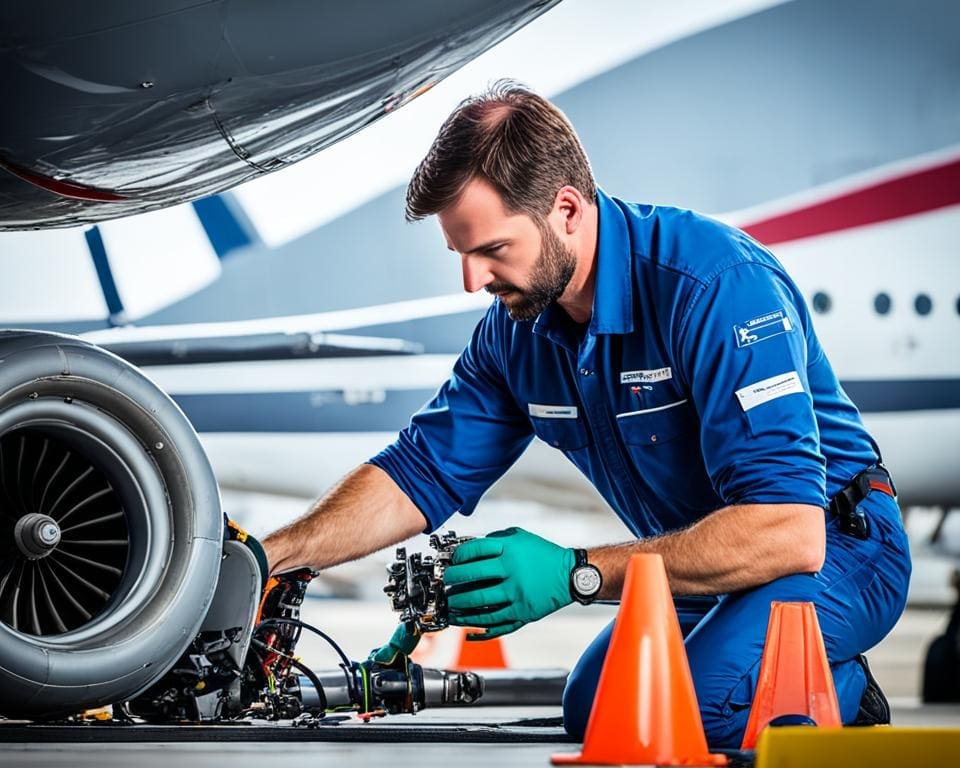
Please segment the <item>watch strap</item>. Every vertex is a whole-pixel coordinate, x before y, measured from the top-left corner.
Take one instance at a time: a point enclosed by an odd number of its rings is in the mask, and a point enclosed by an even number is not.
[[[587,549],[579,549],[575,548],[573,551],[575,556],[575,562],[572,570],[584,566],[588,564]]]

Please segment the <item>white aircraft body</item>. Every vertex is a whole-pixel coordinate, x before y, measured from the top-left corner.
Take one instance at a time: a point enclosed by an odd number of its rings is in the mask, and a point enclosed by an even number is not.
[[[901,497],[908,504],[945,504],[960,497],[960,477],[954,469],[960,450],[960,336],[957,332],[958,272],[953,251],[960,224],[960,204],[899,215],[895,204],[881,221],[847,227],[845,217],[863,195],[895,195],[919,175],[936,171],[946,173],[960,165],[960,148],[851,178],[781,201],[719,217],[760,233],[773,228],[773,249],[811,302],[818,333],[841,381],[862,409],[864,420],[895,475]],[[448,376],[456,354],[418,354],[410,355],[146,366],[149,375],[184,405],[197,423],[222,485],[229,488],[306,496],[318,494],[394,439],[395,429],[377,429],[377,423],[401,424]],[[86,334],[87,339],[106,345],[178,338],[226,337],[254,333],[364,334],[367,327],[397,326],[415,319],[442,324],[459,317],[478,318],[492,298],[483,293],[452,295],[308,316],[225,323],[114,329]],[[494,489],[494,495],[530,498],[577,509],[604,504],[588,482],[555,450],[536,439],[522,459]],[[203,420],[219,418],[203,408],[232,396],[251,404],[264,397],[280,406],[271,411],[279,429],[271,431],[269,423],[250,431],[205,431]],[[331,425],[325,430],[309,428],[314,420]],[[244,420],[227,412],[224,421],[235,424]]]
[[[564,83],[551,79],[552,95],[581,133],[601,186],[621,198],[692,207],[744,227],[779,256],[811,303],[821,342],[893,471],[904,503],[950,506],[960,500],[960,305],[960,264],[953,253],[960,228],[960,102],[954,98],[952,4],[932,1],[920,9],[899,0],[845,3],[806,0],[792,3],[731,3],[726,14],[689,2],[696,24],[662,23],[673,32],[647,40],[632,60],[619,50],[609,70]],[[458,271],[432,227],[402,224],[402,185],[385,190],[378,180],[371,200],[351,194],[356,206],[308,231],[299,220],[291,240],[249,236],[227,253],[215,236],[206,244],[188,206],[109,223],[83,233],[92,250],[99,240],[100,264],[132,262],[139,279],[117,280],[121,295],[147,294],[137,325],[90,331],[86,338],[114,349],[131,344],[168,352],[142,361],[145,370],[176,399],[198,429],[224,488],[314,496],[386,445],[440,385],[491,297],[456,294]],[[107,326],[105,303],[114,325],[131,315],[102,299],[73,321],[67,308],[80,281],[57,293],[46,323],[22,274],[34,233],[13,233],[0,242],[18,263],[0,306],[14,308],[0,324],[82,332]],[[582,508],[603,502],[561,454],[536,441],[493,492]],[[253,354],[230,355],[264,334],[301,346],[285,359],[255,359]],[[58,243],[40,255],[58,271],[79,260],[66,244],[70,231],[51,233]],[[184,275],[181,295],[160,299],[163,271]],[[208,363],[189,352],[190,342],[225,345]],[[228,213],[256,202],[256,194],[242,193],[220,205]],[[281,216],[279,174],[267,186],[274,218]],[[289,209],[309,209],[312,184],[285,202]],[[537,21],[504,44],[529,47]],[[171,229],[189,233],[176,249],[161,244]],[[398,113],[431,107],[432,91]],[[323,345],[339,350],[334,357],[299,353]],[[390,179],[389,155],[368,146]],[[568,10],[563,3],[542,20],[546,26]],[[434,91],[458,87],[457,74]],[[392,116],[376,127],[383,139]],[[221,224],[203,223],[209,237]]]

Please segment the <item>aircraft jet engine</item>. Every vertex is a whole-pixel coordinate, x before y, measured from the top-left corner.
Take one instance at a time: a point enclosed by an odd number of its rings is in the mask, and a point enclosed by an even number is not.
[[[216,481],[193,428],[174,402],[136,368],[108,352],[73,337],[39,332],[0,331],[0,715],[51,717],[130,698],[165,673],[194,638],[216,589],[223,544],[223,519]]]

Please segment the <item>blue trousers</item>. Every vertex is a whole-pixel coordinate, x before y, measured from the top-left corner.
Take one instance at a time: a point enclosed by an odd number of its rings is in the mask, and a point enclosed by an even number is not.
[[[675,602],[708,743],[711,748],[739,748],[744,733],[755,690],[768,621],[771,601],[802,601],[815,603],[844,723],[854,721],[866,684],[865,674],[855,658],[881,640],[888,633],[904,610],[911,567],[908,545],[895,499],[876,491],[861,503],[872,525],[869,540],[859,540],[840,531],[837,521],[828,514],[826,559],[820,573],[787,576],[749,590],[708,598],[677,598]],[[582,740],[612,630],[612,622],[592,641],[570,675],[563,696],[564,726],[570,734]]]

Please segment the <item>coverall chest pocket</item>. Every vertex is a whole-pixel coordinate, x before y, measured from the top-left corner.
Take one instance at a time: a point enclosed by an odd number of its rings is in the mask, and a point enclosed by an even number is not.
[[[530,420],[535,433],[546,444],[564,451],[571,451],[586,447],[589,443],[589,436],[585,425],[580,418],[547,418],[531,416]]]
[[[704,465],[700,445],[699,422],[692,404],[684,399],[663,407],[618,415],[617,423],[621,437],[633,464],[650,488],[662,498],[672,500],[677,507],[703,511],[716,508],[717,498]]]
[[[696,432],[697,420],[693,409],[687,400],[681,400],[662,407],[617,415],[617,423],[624,443],[631,446],[659,447]]]

